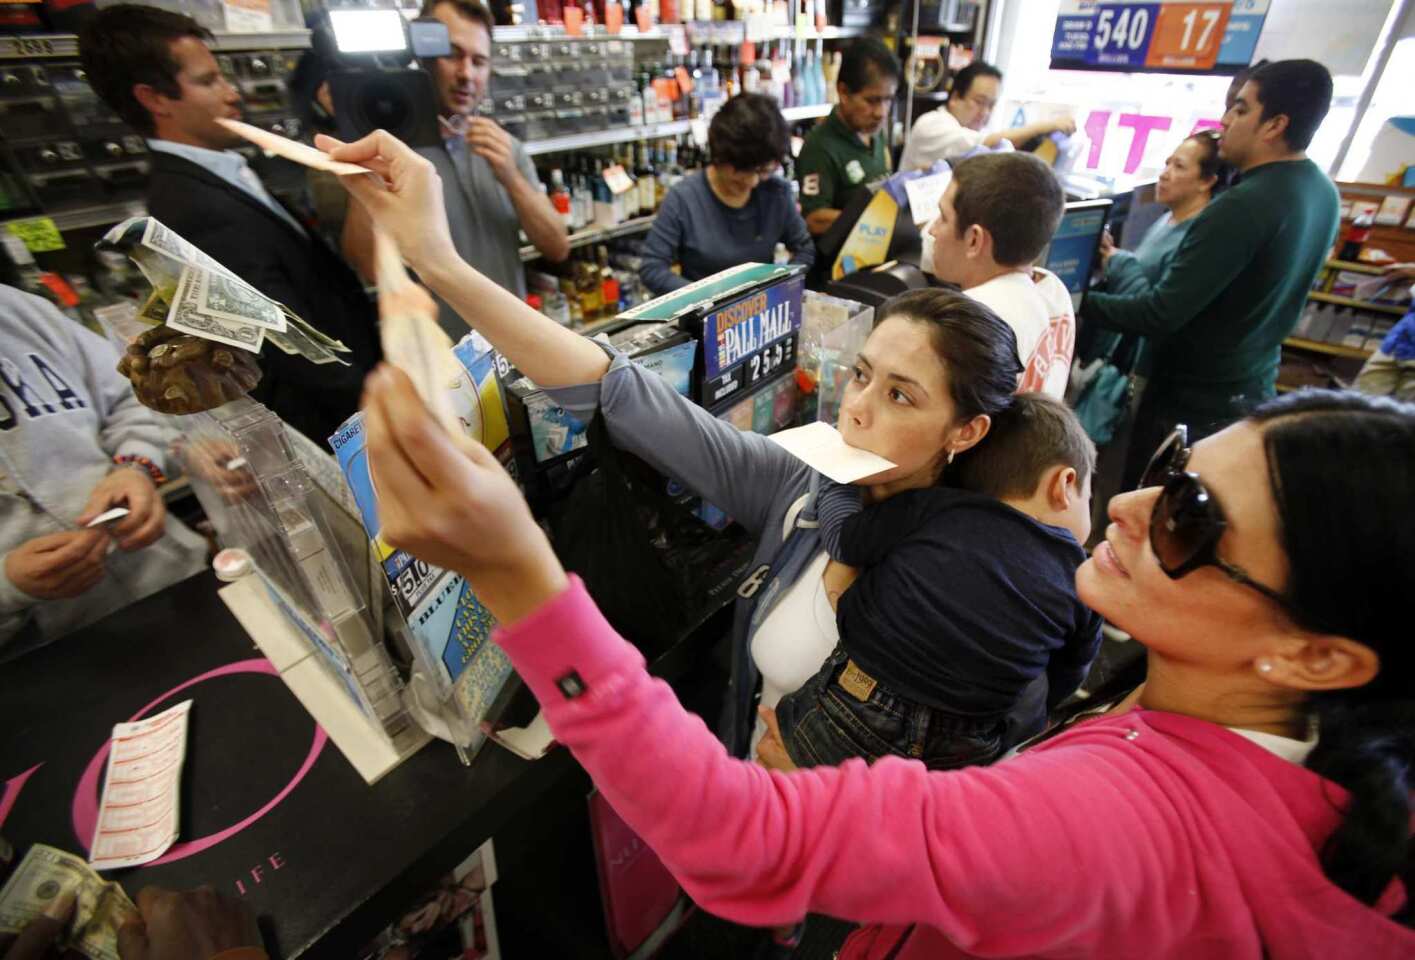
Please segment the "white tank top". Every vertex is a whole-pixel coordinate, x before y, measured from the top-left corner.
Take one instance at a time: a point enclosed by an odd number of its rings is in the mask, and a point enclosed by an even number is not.
[[[823,549],[806,567],[796,583],[786,590],[751,638],[751,655],[762,679],[761,705],[773,709],[781,698],[797,690],[820,669],[839,641],[835,610],[830,605],[822,579],[829,557]],[[765,725],[758,716],[755,721],[749,756],[754,758],[758,742],[765,732]]]

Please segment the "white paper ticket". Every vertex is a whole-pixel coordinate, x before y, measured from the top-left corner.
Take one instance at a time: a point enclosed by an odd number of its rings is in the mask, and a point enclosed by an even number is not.
[[[88,861],[95,869],[102,870],[141,865],[157,858],[169,849],[178,836],[179,821],[178,805],[181,771],[185,755],[188,715],[193,701],[187,700],[151,718],[114,725],[103,793]]]
[[[252,143],[267,153],[279,156],[305,166],[339,175],[359,175],[368,173],[369,169],[353,164],[334,160],[316,148],[245,123],[224,118],[217,118],[216,122]]]
[[[826,422],[817,422],[772,434],[768,437],[798,459],[838,483],[845,484],[880,473],[896,466],[893,462],[867,451],[847,445],[836,429]]]

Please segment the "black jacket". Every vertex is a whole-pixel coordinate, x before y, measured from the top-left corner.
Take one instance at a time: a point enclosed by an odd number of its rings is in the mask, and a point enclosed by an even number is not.
[[[312,231],[305,237],[253,197],[186,159],[154,150],[147,205],[151,215],[274,300],[282,302],[305,321],[351,348],[343,357],[353,366],[333,364],[316,365],[298,356],[289,356],[268,342],[261,351],[262,380],[250,395],[268,406],[285,421],[324,447],[338,426],[357,409],[364,376],[380,359],[376,309],[353,270]]]

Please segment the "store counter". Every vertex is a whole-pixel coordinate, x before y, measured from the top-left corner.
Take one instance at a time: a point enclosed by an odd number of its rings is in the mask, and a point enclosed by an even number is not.
[[[194,700],[182,783],[179,843],[152,865],[109,873],[134,896],[147,884],[180,889],[209,884],[223,894],[244,899],[258,914],[274,957],[350,957],[423,891],[527,806],[558,784],[583,777],[568,752],[558,748],[536,762],[525,761],[490,743],[465,768],[450,745],[435,740],[372,786],[368,787],[285,686],[216,593],[220,585],[210,573],[191,578],[54,644],[3,666],[0,726],[4,731],[0,831],[21,857],[33,841],[77,852],[88,850],[112,725],[159,711],[188,698]],[[670,682],[688,673],[706,649],[728,629],[727,608],[720,600],[654,666]]]

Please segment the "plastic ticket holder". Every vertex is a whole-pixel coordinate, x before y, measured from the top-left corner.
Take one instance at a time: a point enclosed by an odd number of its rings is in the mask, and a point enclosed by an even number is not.
[[[817,410],[814,419],[835,424],[844,389],[849,380],[851,369],[874,324],[874,307],[857,302],[808,290],[803,296],[799,356],[799,367],[815,387]]]
[[[264,405],[245,397],[204,413],[174,419],[183,431],[175,450],[222,547],[245,550],[273,603],[313,646],[323,664],[366,716],[400,749],[420,735],[403,704],[403,683],[382,642],[382,587],[370,573],[368,542],[357,522],[329,491],[328,482],[341,483],[336,466],[316,450],[299,456],[282,421]],[[325,485],[315,483],[306,464],[329,476]],[[353,524],[342,536],[335,530]]]

